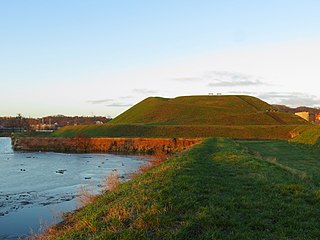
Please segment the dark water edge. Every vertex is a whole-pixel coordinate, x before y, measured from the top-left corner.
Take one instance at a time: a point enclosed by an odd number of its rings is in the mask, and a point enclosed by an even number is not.
[[[24,239],[34,233],[38,233],[47,228],[47,227],[60,222],[62,220],[60,215],[64,212],[68,212],[74,210],[76,205],[74,201],[66,201],[58,204],[54,204],[42,207],[23,208],[17,212],[15,212],[6,217],[5,221],[0,221],[1,225],[1,228],[5,228],[7,232],[12,233],[20,233],[18,234],[10,234],[0,235],[0,240],[17,239]]]
[[[77,198],[80,188],[84,187],[95,193],[101,192],[101,184],[103,177],[107,176],[110,172],[117,170],[123,180],[127,180],[130,173],[135,171],[149,159],[143,156],[104,154],[77,154],[17,152],[12,152],[10,138],[0,138],[0,240],[15,239],[19,238],[24,239],[32,233],[36,233],[50,225],[61,221],[62,212],[74,211],[77,207]]]

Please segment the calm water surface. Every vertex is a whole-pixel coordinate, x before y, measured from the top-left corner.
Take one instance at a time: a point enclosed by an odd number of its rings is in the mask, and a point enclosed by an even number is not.
[[[146,157],[108,154],[70,154],[39,152],[14,152],[11,147],[11,142],[10,138],[0,138],[0,239],[16,239],[28,235],[31,231],[36,232],[40,229],[40,225],[45,225],[60,221],[58,216],[60,211],[71,211],[77,208],[77,194],[83,186],[96,192],[101,191],[101,187],[102,179],[112,171],[117,170],[119,174],[122,178],[127,179],[128,175],[148,160]]]

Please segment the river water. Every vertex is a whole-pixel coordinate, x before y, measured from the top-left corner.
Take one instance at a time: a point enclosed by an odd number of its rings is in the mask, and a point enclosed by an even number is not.
[[[37,232],[43,227],[60,221],[59,215],[63,211],[70,211],[75,210],[79,202],[77,196],[81,188],[86,188],[97,193],[102,190],[101,186],[103,178],[113,171],[117,171],[122,179],[128,179],[128,175],[136,170],[148,160],[147,157],[126,155],[100,154],[67,154],[47,152],[14,152],[11,147],[11,142],[10,138],[0,138],[0,239],[16,239],[19,237],[23,238],[33,232]]]

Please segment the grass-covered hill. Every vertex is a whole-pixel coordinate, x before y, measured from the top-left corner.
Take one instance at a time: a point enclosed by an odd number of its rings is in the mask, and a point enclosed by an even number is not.
[[[301,118],[289,113],[278,112],[276,108],[257,98],[249,96],[230,95],[228,96],[189,96],[173,98],[174,99],[155,97],[150,97],[137,104],[108,123],[103,125],[79,126],[65,127],[53,133],[52,136],[57,137],[73,137],[77,136],[94,137],[201,137],[218,137],[241,138],[270,139],[289,139],[293,135],[297,127],[303,125],[309,125],[306,121]]]
[[[151,124],[174,125],[266,125],[299,124],[306,123],[303,119],[288,113],[276,112],[276,108],[257,98],[249,96],[238,96],[230,95],[228,96],[194,96],[178,97],[173,99],[156,97],[150,97],[137,104],[111,121],[114,124]]]

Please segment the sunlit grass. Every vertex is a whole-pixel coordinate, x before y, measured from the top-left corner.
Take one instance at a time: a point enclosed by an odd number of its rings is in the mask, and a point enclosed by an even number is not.
[[[231,96],[195,96],[179,97],[172,99],[156,97],[150,97],[137,104],[108,123],[100,126],[71,126],[65,127],[53,133],[51,136],[56,137],[74,137],[78,136],[93,137],[149,137],[153,138],[160,137],[200,138],[215,137],[240,138],[243,139],[289,139],[298,134],[295,129],[302,125],[308,125],[309,123],[293,114],[278,112],[274,107],[255,97],[230,95]]]
[[[306,128],[301,127],[299,128],[300,132],[300,134],[291,141],[294,142],[295,142],[307,144],[315,144],[319,142],[320,134],[320,126],[318,125],[311,125],[313,126],[305,127]]]
[[[171,99],[166,98],[152,97],[148,98],[137,104],[111,121],[112,124],[150,124],[173,125],[269,125],[292,124],[307,124],[304,120],[292,114],[275,112],[276,108],[259,99],[251,96],[223,95],[225,96],[191,96],[179,97]]]
[[[52,137],[75,137],[79,136],[86,137],[129,137],[164,138],[196,138],[219,137],[242,139],[290,139],[292,135],[296,135],[296,129],[301,126],[297,125],[263,125],[241,126],[223,126],[217,125],[197,126],[183,125],[179,126],[169,125],[151,125],[131,124],[127,125],[117,124],[104,124],[106,125],[79,126],[65,127],[51,134]]]
[[[63,225],[49,230],[46,239],[317,239],[320,235],[319,223],[320,209],[319,162],[317,158],[319,151],[310,152],[308,148],[295,144],[291,144],[284,141],[236,141],[224,139],[208,139],[203,143],[182,154],[169,158],[156,166],[135,177],[132,181],[121,184],[112,191],[102,195],[93,202],[67,219]],[[292,169],[305,172],[311,178],[300,178]],[[274,156],[281,165],[265,160]],[[302,162],[306,162],[305,168]]]

